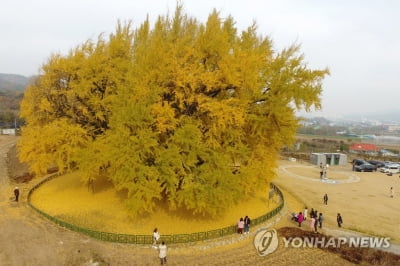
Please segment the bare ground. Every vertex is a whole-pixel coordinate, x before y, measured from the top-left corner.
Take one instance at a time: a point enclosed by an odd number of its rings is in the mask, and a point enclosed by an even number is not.
[[[148,246],[143,246],[109,243],[89,238],[80,234],[63,229],[43,218],[26,205],[26,195],[35,180],[17,184],[9,178],[6,166],[6,152],[16,143],[16,137],[0,136],[0,266],[29,265],[29,266],[44,265],[159,265],[156,251]],[[191,245],[170,245],[168,253],[168,265],[175,265],[327,265],[353,265],[350,261],[344,259],[337,254],[318,249],[284,249],[281,244],[277,251],[265,257],[258,256],[252,243],[252,236],[241,239],[234,235],[236,242],[227,246],[209,248],[206,243],[199,243]],[[286,201],[285,214],[275,227],[294,226],[286,214],[304,207],[302,202],[295,197],[311,194],[316,198],[320,198],[319,193],[313,192],[308,186],[298,187],[290,181],[281,180],[280,184],[286,189],[294,191],[300,190],[304,192],[294,194],[285,193]],[[12,192],[15,185],[19,185],[21,192],[21,202],[13,202]],[[345,223],[350,223],[352,219],[346,219],[348,215],[346,205],[340,209],[345,213]],[[317,202],[313,203],[313,197],[312,195],[307,200],[307,204],[317,206]],[[369,262],[360,261],[360,265],[370,265]],[[328,225],[332,226],[332,221],[328,218]],[[357,190],[357,186],[351,189]]]
[[[328,170],[328,176],[332,181],[336,181],[336,184],[324,182],[320,182],[319,178],[318,167],[302,162],[297,162],[281,161],[278,173],[278,177],[274,182],[301,201],[304,202],[304,206],[296,211],[302,211],[305,206],[316,209],[324,214],[325,218],[325,223],[333,228],[337,228],[336,217],[337,213],[341,213],[344,221],[343,225],[344,229],[360,231],[366,233],[381,236],[391,237],[394,242],[399,243],[400,239],[400,179],[398,174],[390,176],[379,172],[351,172],[351,164],[344,166],[331,166]],[[328,205],[323,205],[323,194],[328,193]],[[395,194],[394,198],[390,198],[390,187],[394,187]],[[357,178],[359,182],[352,182]],[[297,172],[298,169],[302,169],[302,171]],[[347,175],[347,179],[342,178]]]

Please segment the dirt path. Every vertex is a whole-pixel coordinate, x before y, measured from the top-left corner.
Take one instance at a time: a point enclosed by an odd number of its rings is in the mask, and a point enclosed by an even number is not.
[[[5,159],[7,150],[16,142],[16,137],[0,136],[0,266],[28,266],[97,265],[159,265],[159,261],[155,250],[147,246],[143,246],[109,243],[91,239],[83,235],[63,229],[43,218],[26,205],[26,194],[33,183],[19,184],[21,192],[21,201],[17,203],[11,200],[14,185],[8,180]],[[224,246],[213,246],[205,242],[194,244],[169,246],[168,257],[168,265],[264,265],[268,264],[277,265],[353,265],[336,255],[321,250],[311,249],[287,249],[281,248],[266,257],[258,256],[253,245],[253,237],[251,235],[240,240],[238,236],[231,236],[231,244]],[[287,194],[287,205],[286,214],[300,206],[296,198]],[[290,224],[289,216],[283,216],[277,226]]]

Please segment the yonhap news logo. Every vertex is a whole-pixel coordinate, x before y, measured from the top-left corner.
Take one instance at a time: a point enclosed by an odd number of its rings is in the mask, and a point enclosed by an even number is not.
[[[285,248],[339,248],[344,245],[353,248],[381,248],[385,249],[390,247],[390,237],[376,237],[362,236],[340,237],[331,237],[318,236],[314,237],[281,237]]]
[[[256,249],[259,256],[265,256],[273,252],[277,249],[279,243],[277,231],[274,229],[270,229],[264,228],[260,230],[259,230],[255,236],[254,241],[254,245]]]
[[[374,248],[385,249],[391,247],[390,238],[388,237],[356,236],[338,237],[330,237],[322,235],[315,235],[317,236],[288,237],[290,236],[282,237],[283,248],[318,248],[322,249],[327,248],[339,248],[344,245],[355,248]],[[261,228],[256,234],[254,238],[254,246],[259,256],[265,256],[274,252],[279,247],[279,240],[277,231],[275,229]]]

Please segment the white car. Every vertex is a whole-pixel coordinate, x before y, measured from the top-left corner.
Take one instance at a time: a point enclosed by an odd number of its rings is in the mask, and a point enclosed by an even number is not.
[[[400,165],[398,164],[391,164],[381,168],[380,171],[384,173],[388,173],[395,174],[400,173]]]

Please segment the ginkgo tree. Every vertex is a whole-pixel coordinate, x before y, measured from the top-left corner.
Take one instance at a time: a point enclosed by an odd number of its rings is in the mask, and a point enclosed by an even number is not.
[[[43,173],[49,165],[56,164],[61,171],[81,171],[84,181],[93,180],[100,175],[107,177],[119,192],[126,193],[126,202],[133,215],[154,212],[160,204],[171,209],[183,208],[199,214],[214,216],[240,201],[252,196],[258,190],[266,190],[268,183],[273,177],[281,147],[292,143],[299,123],[295,110],[321,107],[322,80],[328,73],[328,69],[316,70],[309,69],[298,46],[294,45],[279,52],[275,51],[269,38],[258,35],[256,23],[239,33],[232,17],[222,18],[216,10],[212,11],[204,24],[184,13],[182,7],[178,6],[173,16],[160,16],[152,27],[148,18],[135,30],[130,23],[118,24],[116,30],[108,39],[101,34],[96,42],[89,40],[63,56],[55,53],[43,66],[41,76],[27,90],[21,105],[21,115],[26,121],[19,144],[20,159],[30,164],[33,171]]]

